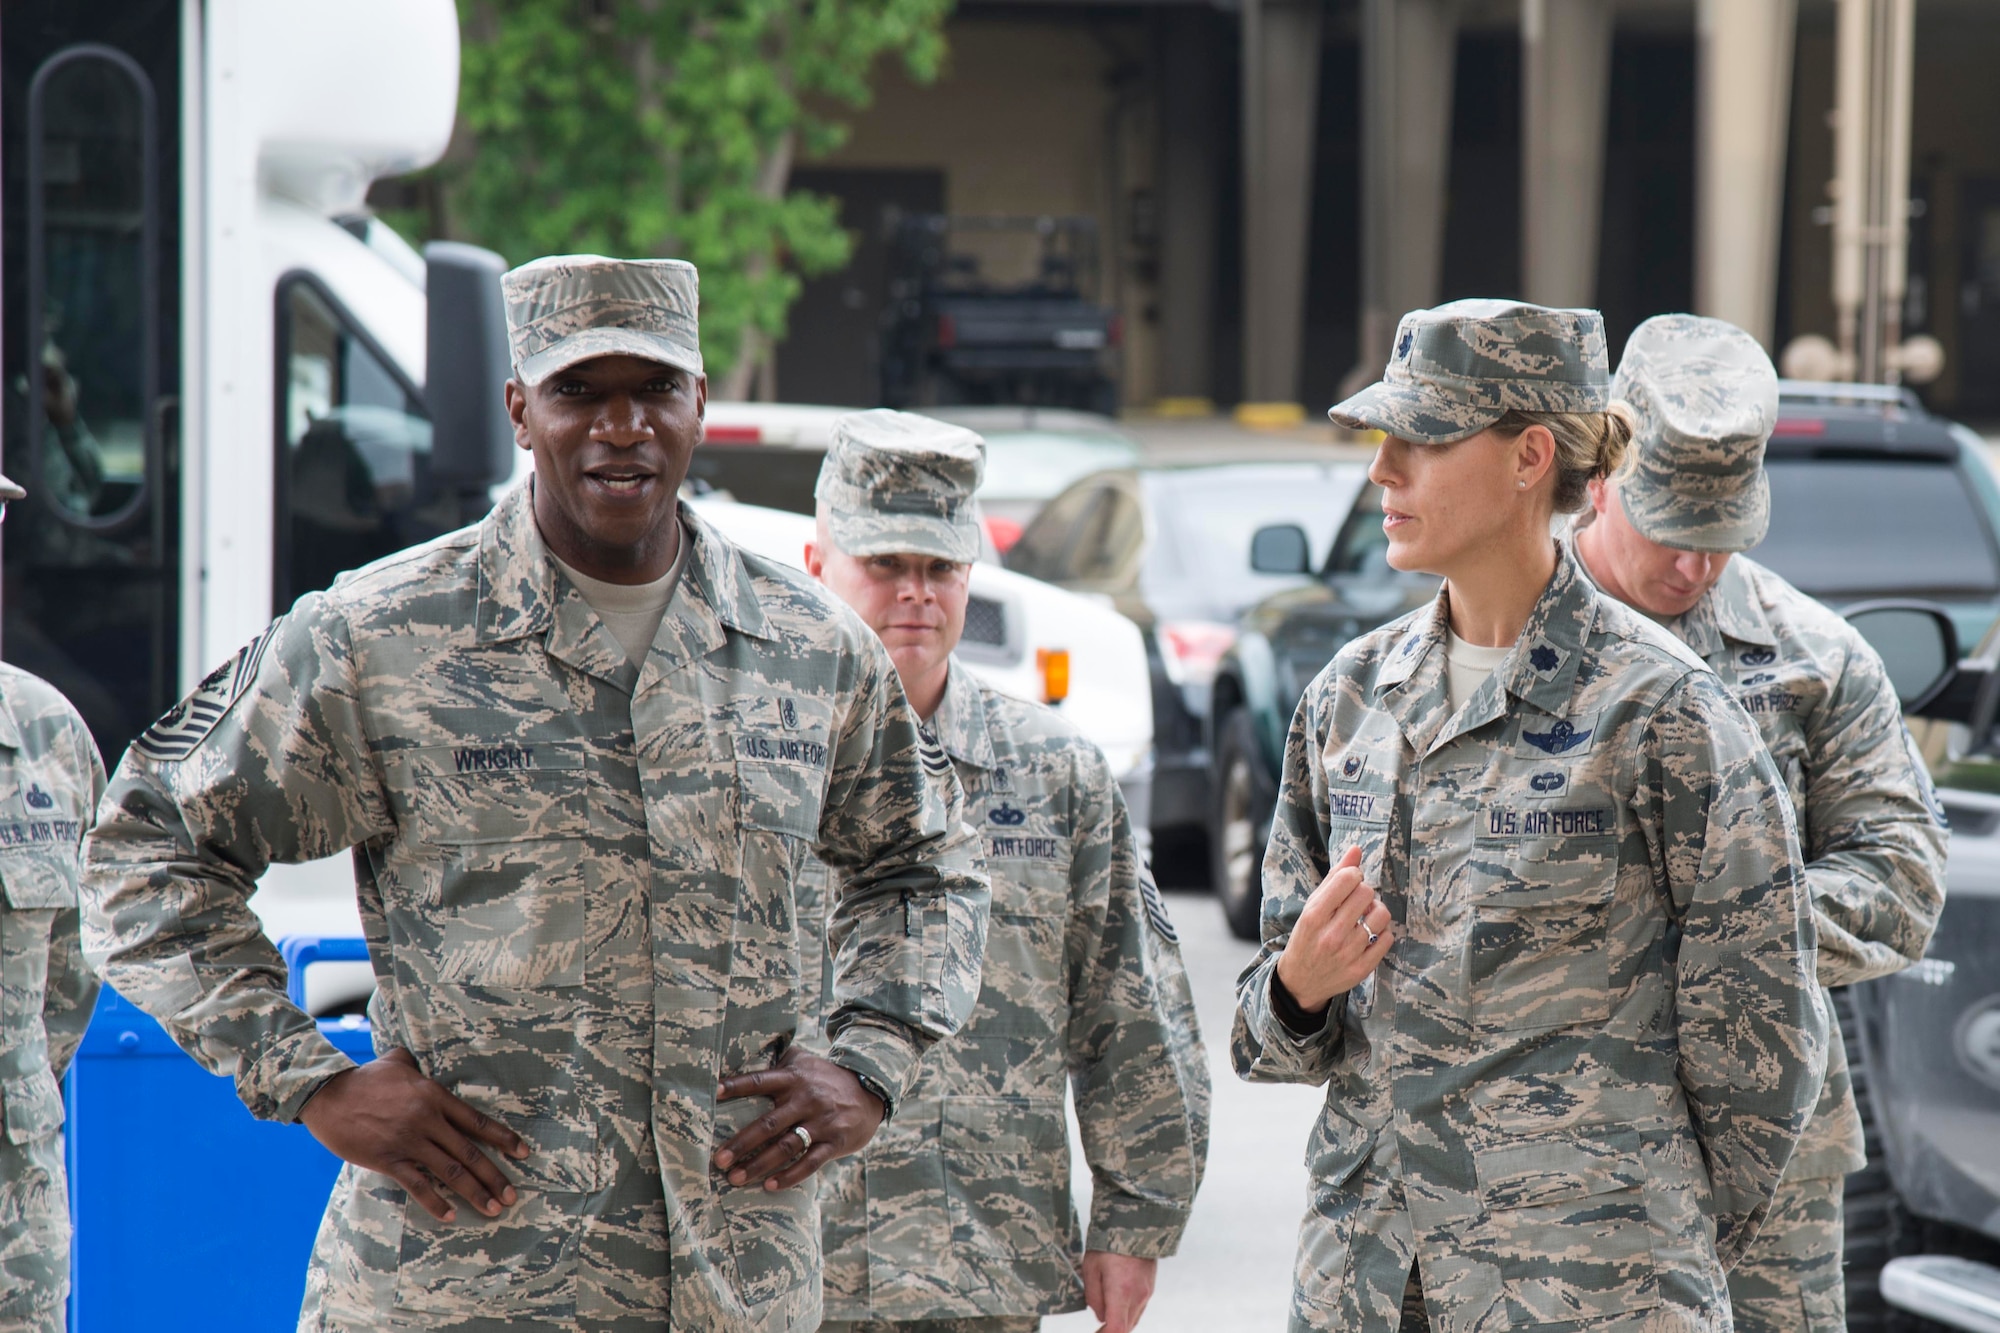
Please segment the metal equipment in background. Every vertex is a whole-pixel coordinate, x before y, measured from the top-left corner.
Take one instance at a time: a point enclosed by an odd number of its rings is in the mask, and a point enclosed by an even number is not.
[[[895,408],[988,403],[1068,407],[1115,415],[1119,396],[1114,356],[1122,338],[1119,316],[1099,297],[1099,233],[1094,219],[1077,216],[978,216],[935,213],[907,215],[896,220],[881,338],[881,400]]]

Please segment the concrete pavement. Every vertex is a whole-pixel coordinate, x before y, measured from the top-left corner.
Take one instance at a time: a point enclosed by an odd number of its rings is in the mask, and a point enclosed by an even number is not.
[[[1212,1143],[1205,1179],[1178,1256],[1162,1261],[1156,1295],[1140,1326],[1141,1333],[1257,1333],[1284,1328],[1289,1305],[1297,1230],[1306,1206],[1305,1146],[1324,1094],[1319,1088],[1243,1084],[1229,1067],[1228,1050],[1236,978],[1256,950],[1230,936],[1215,899],[1207,892],[1170,892],[1165,894],[1189,970],[1210,1063],[1214,1093]],[[1045,1319],[1044,1333],[1091,1333],[1099,1326],[1087,1312]],[[1088,1217],[1089,1180],[1072,1130],[1079,1214]]]

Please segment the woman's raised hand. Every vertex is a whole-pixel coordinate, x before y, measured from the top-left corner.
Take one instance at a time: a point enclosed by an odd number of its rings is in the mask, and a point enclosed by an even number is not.
[[[1362,853],[1358,847],[1350,847],[1308,899],[1277,964],[1277,977],[1295,1002],[1308,1013],[1323,1010],[1334,997],[1351,989],[1372,972],[1393,945],[1391,914],[1371,886],[1364,883],[1360,868]]]

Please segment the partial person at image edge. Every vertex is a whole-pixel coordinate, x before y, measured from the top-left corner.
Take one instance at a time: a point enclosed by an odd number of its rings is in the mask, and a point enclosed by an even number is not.
[[[0,664],[0,990],[6,998],[0,1013],[0,1144],[0,1333],[61,1333],[66,1324],[71,1239],[63,1130],[65,1113],[61,1081],[86,1031],[99,988],[80,944],[78,880],[83,839],[106,781],[101,759],[82,718],[57,689],[12,665]],[[0,474],[0,509],[26,495],[22,487]]]

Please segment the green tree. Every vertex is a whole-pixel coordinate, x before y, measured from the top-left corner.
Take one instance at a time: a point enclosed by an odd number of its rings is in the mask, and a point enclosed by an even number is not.
[[[838,226],[837,200],[787,189],[793,161],[829,151],[845,137],[837,110],[866,105],[877,57],[895,56],[919,82],[934,79],[945,51],[941,28],[953,0],[460,0],[462,62],[458,141],[444,163],[433,169],[437,203],[425,229],[491,247],[515,263],[545,253],[580,252],[685,258],[701,270],[703,352],[717,397],[745,397],[757,365],[783,330],[803,276],[837,269],[849,259],[850,239]]]

